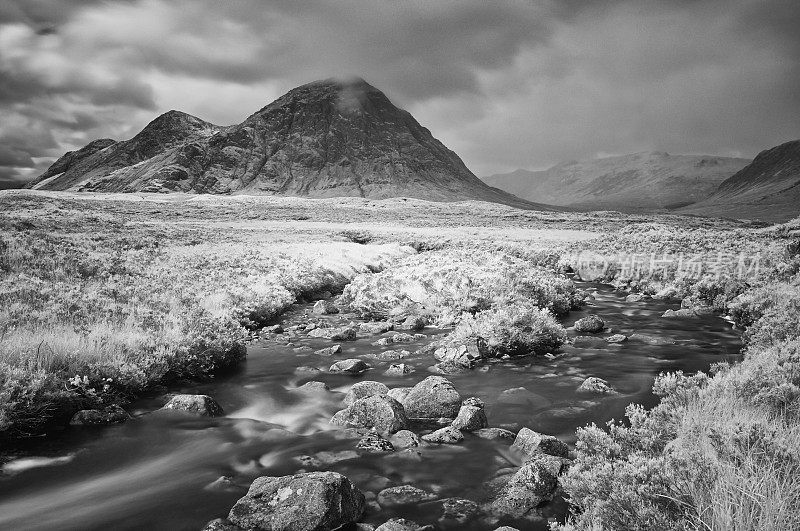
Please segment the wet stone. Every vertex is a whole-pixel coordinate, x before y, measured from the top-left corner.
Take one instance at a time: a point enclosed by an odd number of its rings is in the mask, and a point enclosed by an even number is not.
[[[481,515],[482,512],[478,504],[470,500],[459,498],[450,498],[443,501],[442,505],[443,513],[440,520],[448,521],[454,521],[463,524]]]
[[[411,373],[415,371],[413,366],[406,364],[400,363],[398,364],[391,364],[388,369],[384,373],[384,375],[389,376],[403,376]]]
[[[344,399],[344,403],[349,406],[351,405],[357,400],[375,395],[388,395],[389,389],[384,383],[373,381],[361,381],[352,386],[347,393]]]
[[[399,449],[412,448],[417,447],[421,445],[421,440],[416,434],[409,430],[400,430],[393,435],[391,440],[394,446]]]
[[[420,525],[413,521],[402,518],[392,518],[375,529],[375,531],[420,531],[423,529]]]
[[[360,439],[356,445],[357,449],[372,453],[378,453],[393,452],[395,449],[391,442],[385,439],[375,432],[371,432]]]
[[[374,321],[372,322],[367,322],[359,324],[359,330],[363,333],[375,335],[384,333],[393,329],[392,323],[384,321]]]
[[[342,353],[341,345],[337,344],[332,346],[320,349],[314,351],[314,354],[325,356],[330,356]]]
[[[408,417],[421,418],[437,418],[442,417],[455,418],[459,411],[462,399],[450,381],[440,376],[429,376],[413,387],[409,393],[401,401]]]
[[[162,408],[164,410],[172,410],[183,411],[201,416],[212,417],[223,416],[224,412],[222,408],[212,397],[205,395],[180,394],[172,397]]]
[[[410,387],[396,387],[398,388],[393,388],[386,394],[393,398],[402,404],[404,399],[410,392],[412,388]]]
[[[416,504],[425,501],[434,500],[436,496],[428,492],[410,485],[403,485],[399,486],[386,488],[378,493],[377,498],[378,503],[383,507],[391,507],[401,505]]]
[[[336,413],[330,422],[335,425],[358,428],[373,428],[382,433],[393,433],[408,427],[408,420],[401,404],[389,396],[383,395],[375,395],[357,400],[347,408]]]
[[[522,428],[518,433],[514,442],[511,448],[528,456],[532,456],[538,453],[542,453],[560,457],[568,457],[569,453],[569,448],[567,444],[553,436],[541,434],[527,428]]]
[[[335,314],[339,313],[339,308],[329,300],[318,300],[312,308],[312,313],[318,315]]]
[[[483,439],[501,441],[511,445],[517,436],[511,431],[501,428],[491,427],[489,428],[485,428],[474,431],[473,434]]]
[[[603,319],[596,315],[592,314],[580,319],[575,322],[574,327],[575,331],[579,333],[597,333],[602,331],[605,326]]]
[[[464,437],[460,430],[449,426],[437,430],[429,434],[422,436],[422,440],[433,443],[442,444],[457,444],[463,441]]]
[[[117,405],[113,405],[101,410],[82,410],[75,413],[70,421],[70,425],[77,426],[96,426],[120,423],[124,422],[131,418],[129,414],[121,407]]]
[[[491,505],[491,509],[494,514],[520,518],[527,515],[544,502],[552,500],[557,488],[557,477],[551,473],[547,466],[537,461],[531,461],[523,465],[511,478]]]
[[[295,389],[298,391],[308,393],[318,393],[327,392],[330,390],[327,384],[317,381],[309,381]]]
[[[475,406],[463,405],[460,409],[458,414],[452,424],[453,428],[463,431],[471,432],[479,429],[488,427],[488,422],[483,408]]]
[[[365,362],[356,358],[354,359],[349,359],[338,361],[329,367],[329,372],[336,373],[341,373],[360,374],[370,368]]]
[[[608,384],[608,382],[600,378],[594,377],[587,377],[577,389],[578,392],[582,392],[598,394],[611,394],[615,393],[614,389]]]
[[[622,334],[614,334],[604,339],[606,342],[614,344],[617,343],[621,343],[627,341],[628,337]]]

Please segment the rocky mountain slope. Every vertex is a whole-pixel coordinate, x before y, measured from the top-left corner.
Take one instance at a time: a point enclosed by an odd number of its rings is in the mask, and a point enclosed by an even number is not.
[[[237,125],[220,127],[178,111],[171,111],[157,118],[132,139],[124,141],[98,140],[77,151],[66,154],[27,187],[36,189],[117,192],[161,192],[274,194],[317,197],[356,196],[372,198],[409,197],[440,201],[485,200],[526,208],[548,208],[527,202],[483,183],[464,164],[459,157],[436,139],[407,112],[398,108],[379,90],[360,79],[346,81],[330,80],[314,82],[294,89]]]
[[[532,201],[589,210],[647,211],[681,206],[701,200],[711,195],[719,184],[745,166],[750,160],[744,159],[709,156],[673,155],[661,152],[644,152],[634,154],[582,161],[563,162],[545,171],[518,170],[512,173],[493,175],[483,179],[486,183]]]
[[[785,143],[762,152],[747,166],[720,184],[718,190],[705,200],[681,209],[682,212],[712,216],[735,218],[754,218],[769,221],[785,221],[800,215],[800,139]]]

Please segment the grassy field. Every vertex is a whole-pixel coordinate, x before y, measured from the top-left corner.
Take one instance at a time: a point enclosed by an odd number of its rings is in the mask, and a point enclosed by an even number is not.
[[[580,304],[580,293],[557,272],[572,271],[646,296],[683,298],[685,309],[727,314],[745,333],[745,355],[742,364],[714,367],[705,375],[662,374],[653,388],[663,401],[651,411],[632,405],[625,420],[603,427],[589,426],[578,431],[577,460],[562,483],[575,512],[565,529],[800,529],[799,455],[800,397],[800,221],[776,226],[690,217],[530,212],[481,203],[434,204],[413,200],[305,200],[293,198],[59,194],[38,192],[1,192],[0,197],[0,433],[9,436],[37,434],[64,423],[76,409],[126,402],[151,388],[180,380],[208,378],[243,359],[248,334],[274,319],[293,302],[344,290],[343,300],[364,316],[383,318],[397,307],[410,308],[431,323],[454,326],[453,341],[487,336],[496,354],[555,349],[564,336],[556,317]],[[592,255],[602,266],[585,264]]]

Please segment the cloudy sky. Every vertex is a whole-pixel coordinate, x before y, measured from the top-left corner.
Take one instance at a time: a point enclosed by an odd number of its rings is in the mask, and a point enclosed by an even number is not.
[[[98,138],[128,139],[159,113],[175,108],[219,124],[235,124],[296,85],[325,77],[358,75],[381,89],[460,155],[478,176],[521,168],[539,169],[561,161],[656,149],[670,152],[754,156],[758,151],[800,136],[800,1],[796,0],[334,0],[318,1],[278,0],[0,0],[0,178],[6,185],[33,177],[64,152]]]

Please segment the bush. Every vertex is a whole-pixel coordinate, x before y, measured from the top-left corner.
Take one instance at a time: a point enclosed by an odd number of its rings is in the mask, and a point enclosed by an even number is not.
[[[474,339],[483,339],[491,357],[507,355],[544,354],[557,349],[566,339],[566,332],[547,309],[539,308],[531,304],[518,304],[515,305],[481,311],[473,315],[465,314],[456,327],[447,337],[447,344],[460,345]]]

